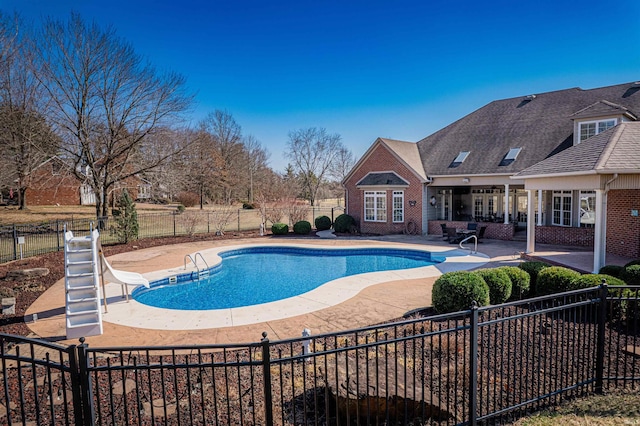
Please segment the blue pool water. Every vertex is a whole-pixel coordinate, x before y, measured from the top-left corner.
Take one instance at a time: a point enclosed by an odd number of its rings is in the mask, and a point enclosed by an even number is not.
[[[209,270],[209,274],[197,280],[196,273],[186,273],[177,277],[177,283],[171,285],[168,278],[151,283],[150,289],[141,287],[134,290],[132,296],[138,302],[155,307],[184,310],[199,310],[220,309],[247,306],[270,302],[302,294],[338,278],[369,272],[416,268],[435,264],[444,260],[424,251],[376,248],[366,249],[330,249],[279,247],[251,247],[219,253],[222,262]]]

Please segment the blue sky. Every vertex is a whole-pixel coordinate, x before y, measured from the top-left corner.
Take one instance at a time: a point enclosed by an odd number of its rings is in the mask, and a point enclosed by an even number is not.
[[[187,76],[189,88],[196,93],[197,104],[192,114],[193,123],[215,109],[228,110],[247,134],[255,136],[271,153],[270,165],[281,172],[287,164],[284,153],[289,131],[316,126],[341,135],[343,143],[359,158],[378,136],[410,141],[419,140],[493,100],[574,87],[591,88],[640,80],[640,1],[634,0],[607,2],[590,0],[576,1],[451,1],[429,0],[415,1],[305,0],[289,1],[99,0],[0,0],[2,12],[17,11],[32,21],[45,16],[67,18],[72,10],[103,25],[110,25],[142,55],[159,69],[169,69]]]

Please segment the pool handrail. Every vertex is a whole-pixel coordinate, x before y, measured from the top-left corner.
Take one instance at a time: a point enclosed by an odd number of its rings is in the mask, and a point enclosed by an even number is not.
[[[196,268],[198,279],[198,281],[201,275],[201,271],[197,264],[198,255],[202,260],[202,261],[206,267],[203,271],[208,271],[209,267],[209,266],[204,258],[200,252],[196,252],[193,257],[189,254],[186,254],[184,258],[184,268],[186,271],[187,267],[187,259],[188,259],[193,263],[195,268]]]

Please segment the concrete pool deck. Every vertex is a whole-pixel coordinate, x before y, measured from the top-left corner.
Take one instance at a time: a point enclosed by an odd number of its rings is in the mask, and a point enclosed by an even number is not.
[[[201,252],[213,257],[217,251],[240,245],[301,245],[331,247],[397,247],[418,249],[447,254],[451,260],[435,267],[418,268],[414,270],[380,272],[336,280],[337,284],[323,286],[311,297],[304,295],[271,304],[234,310],[206,311],[178,311],[147,307],[132,300],[126,302],[122,297],[119,285],[109,284],[107,292],[108,308],[103,317],[104,335],[87,337],[86,342],[92,346],[182,345],[242,343],[259,341],[264,331],[272,341],[300,336],[304,328],[309,328],[313,334],[341,331],[380,323],[399,318],[430,305],[432,285],[441,272],[485,266],[515,265],[520,262],[519,255],[525,248],[525,243],[488,240],[478,246],[481,256],[472,256],[443,241],[440,236],[397,236],[370,238],[304,239],[267,237],[236,240],[196,242],[150,248],[120,254],[107,258],[114,268],[141,273],[152,279],[184,271],[184,259],[186,255]],[[26,310],[25,319],[35,337],[66,344],[78,344],[77,340],[66,340],[64,309],[64,280],[59,280]],[[39,317],[35,323],[31,319],[35,312]]]

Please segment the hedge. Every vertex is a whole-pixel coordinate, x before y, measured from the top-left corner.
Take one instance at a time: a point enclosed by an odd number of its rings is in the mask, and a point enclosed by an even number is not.
[[[573,283],[581,274],[573,270],[564,267],[554,266],[553,266],[542,269],[538,274],[536,282],[536,294],[541,295],[553,294],[567,291],[574,290]]]
[[[530,275],[524,270],[520,268],[512,266],[504,266],[498,268],[506,273],[509,277],[511,281],[512,287],[511,296],[508,300],[520,300],[524,298],[529,294],[531,279]]]
[[[432,304],[437,313],[446,313],[469,310],[474,300],[481,306],[485,306],[489,304],[489,288],[483,278],[478,274],[467,271],[457,271],[444,274],[438,278],[434,284],[432,291]]]
[[[490,269],[483,269],[475,271],[477,273],[484,279],[489,288],[489,300],[492,305],[495,305],[505,303],[511,295],[512,289],[512,284],[510,279],[506,272],[497,268]]]

